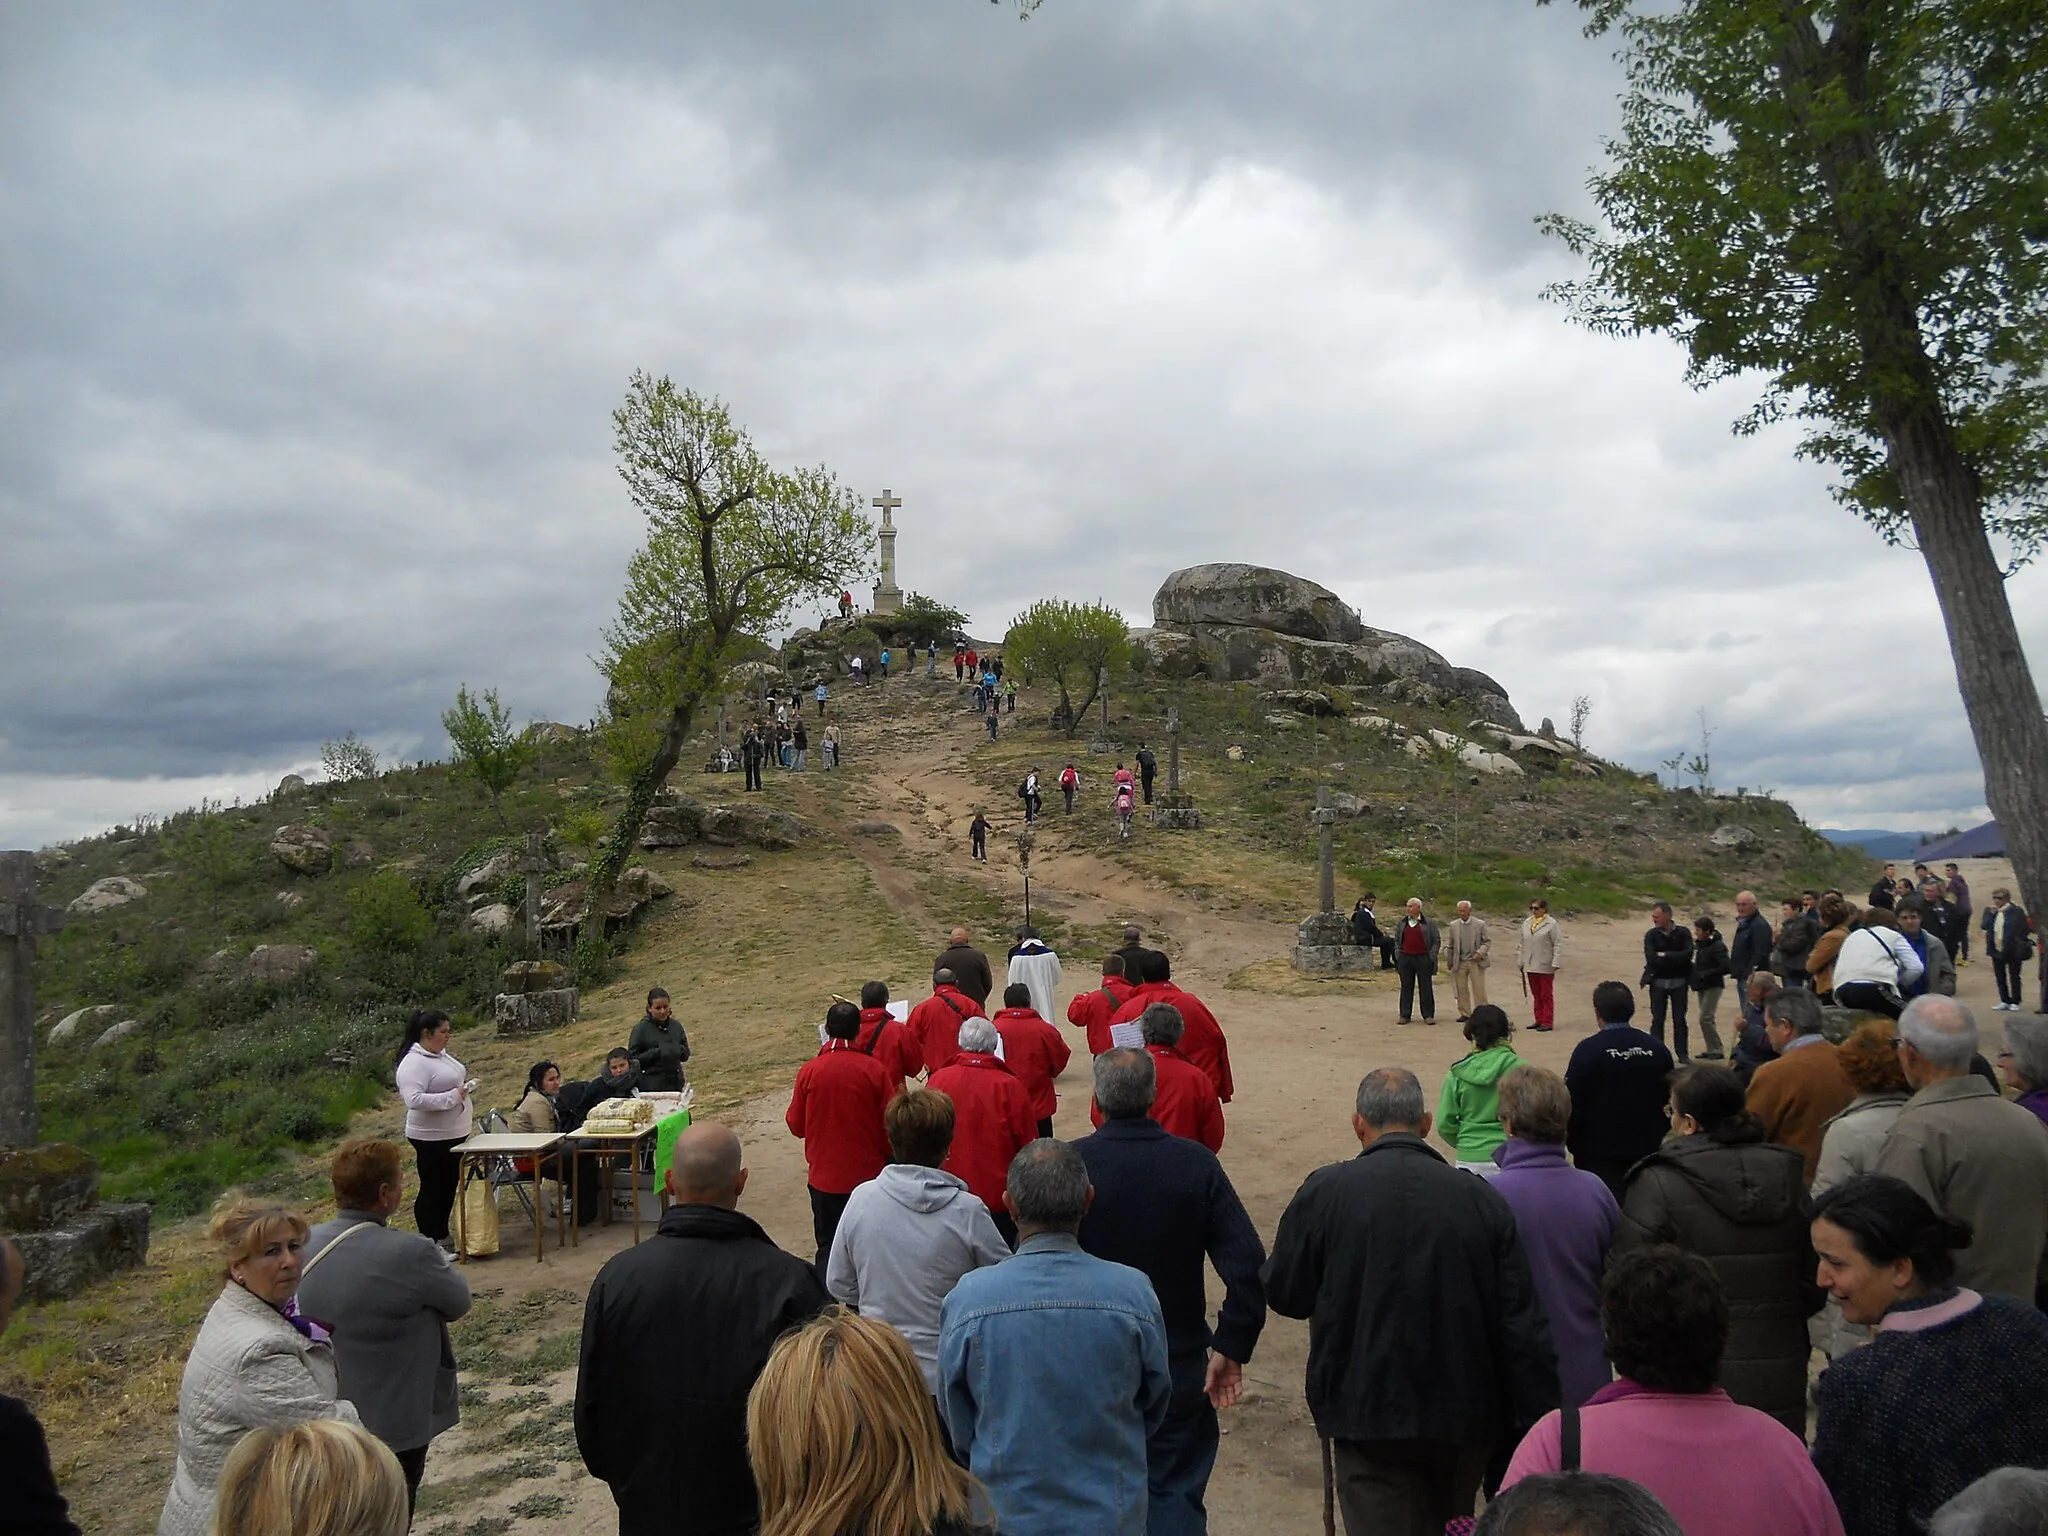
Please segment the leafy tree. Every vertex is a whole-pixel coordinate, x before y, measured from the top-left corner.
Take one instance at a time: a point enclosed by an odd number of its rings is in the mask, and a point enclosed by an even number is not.
[[[1119,673],[1128,668],[1131,647],[1128,629],[1120,613],[1102,603],[1075,603],[1059,599],[1042,599],[1012,622],[1002,647],[1006,663],[1028,680],[1045,679],[1055,684],[1060,694],[1059,712],[1069,738],[1076,734],[1082,718],[1100,695],[1105,670]],[[1077,708],[1071,696],[1083,688],[1088,691]]]
[[[1747,374],[1763,380],[1762,400],[1737,426],[1746,432],[1789,415],[1807,424],[1801,454],[1839,471],[1835,495],[1891,541],[1918,547],[1932,578],[1992,806],[2028,890],[2048,890],[2048,728],[2008,601],[2004,578],[2048,540],[2048,125],[2048,13],[2034,0],[1577,0],[1593,36],[1619,29],[1626,80],[1622,130],[1591,186],[1606,228],[1551,215],[1543,224],[1590,262],[1590,278],[1554,290],[1588,326],[1605,333],[1665,332],[1687,348],[1689,381],[1699,385]]]
[[[347,911],[346,930],[351,947],[365,956],[380,957],[407,954],[420,948],[433,936],[434,920],[409,880],[395,869],[375,873],[348,892],[345,901]]]
[[[565,843],[582,853],[586,862],[595,858],[598,848],[602,844],[607,828],[602,814],[592,808],[581,808],[571,812],[562,818],[558,832]]]
[[[893,634],[902,635],[917,645],[934,644],[949,645],[956,636],[965,632],[966,616],[962,611],[942,605],[935,600],[914,592],[908,594],[899,612],[873,621]]]
[[[208,892],[209,916],[218,920],[220,892],[249,873],[250,862],[219,799],[202,799],[199,806],[179,816],[170,818],[163,829],[161,845],[169,860]]]
[[[608,679],[606,749],[612,761],[637,762],[614,830],[592,872],[588,898],[593,909],[609,901],[651,802],[678,760],[700,706],[719,697],[730,669],[748,654],[758,636],[781,629],[798,603],[850,587],[867,570],[874,539],[857,497],[823,467],[774,470],[721,403],[636,371],[614,420],[618,470],[648,527],[647,542],[631,560],[616,622],[607,629],[600,664]]]
[[[350,731],[341,738],[324,742],[320,758],[328,778],[334,782],[350,782],[374,778],[379,770],[376,752]]]
[[[486,689],[478,696],[470,695],[465,684],[459,685],[456,703],[442,714],[443,725],[455,749],[459,769],[472,775],[489,795],[494,813],[502,826],[506,825],[500,796],[535,759],[539,744],[527,733],[514,731],[510,714],[503,708],[496,689]]]

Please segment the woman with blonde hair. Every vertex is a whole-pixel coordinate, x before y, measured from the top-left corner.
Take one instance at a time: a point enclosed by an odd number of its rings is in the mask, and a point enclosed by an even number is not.
[[[315,1418],[360,1423],[353,1405],[339,1398],[335,1358],[324,1327],[300,1315],[295,1302],[309,1225],[290,1208],[230,1192],[218,1203],[209,1231],[222,1256],[225,1284],[202,1326],[184,1369],[179,1400],[178,1451],[172,1485],[158,1526],[158,1536],[205,1536],[212,1529],[219,1477],[232,1449],[253,1429],[281,1429]]]
[[[359,1427],[331,1419],[315,1419],[283,1429],[256,1429],[244,1437],[223,1464],[212,1536],[404,1536],[410,1520],[406,1481],[395,1454],[380,1440]]]
[[[747,1401],[748,1447],[760,1498],[760,1536],[992,1536],[996,1523],[984,1488],[948,1456],[917,1360],[902,1337],[887,1325],[834,1306],[777,1342]]]

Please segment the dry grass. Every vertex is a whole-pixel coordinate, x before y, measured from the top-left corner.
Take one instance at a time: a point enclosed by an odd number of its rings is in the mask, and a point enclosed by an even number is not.
[[[1311,974],[1296,970],[1287,959],[1275,958],[1240,967],[1227,978],[1226,987],[1231,990],[1255,992],[1284,997],[1303,997],[1364,996],[1392,989],[1396,985],[1395,973],[1376,971],[1342,974]]]

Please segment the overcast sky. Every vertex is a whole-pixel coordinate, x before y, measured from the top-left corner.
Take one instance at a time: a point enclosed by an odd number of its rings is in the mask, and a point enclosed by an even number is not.
[[[1205,560],[1255,560],[1321,579],[1363,612],[1503,681],[1531,726],[1589,693],[1593,747],[1647,769],[1712,722],[1715,779],[1783,792],[1816,824],[1929,828],[1982,818],[1982,784],[1924,567],[1836,509],[1786,433],[1731,437],[1746,391],[1688,392],[1672,345],[1583,335],[1538,290],[1573,267],[1531,224],[1543,210],[1588,211],[1583,181],[1615,119],[1616,67],[1563,6],[1049,1],[1032,20],[979,0],[793,4],[102,5],[8,0],[0,26],[0,846],[35,845],[214,793],[257,795],[347,729],[402,758],[446,755],[437,717],[460,682],[497,686],[519,716],[584,721],[599,705],[592,655],[640,531],[611,468],[609,414],[636,366],[723,398],[777,461],[827,464],[865,495],[897,491],[901,583],[962,607],[988,636],[1037,596],[1106,597],[1140,625],[1167,570]],[[2029,572],[2012,592],[2037,669],[2048,664],[2048,578]]]

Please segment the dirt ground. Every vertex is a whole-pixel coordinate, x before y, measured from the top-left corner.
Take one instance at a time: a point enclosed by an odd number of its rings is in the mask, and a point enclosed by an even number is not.
[[[950,680],[879,698],[845,700],[853,771],[771,779],[771,795],[826,827],[834,857],[774,856],[725,887],[735,899],[797,914],[778,941],[735,935],[711,877],[697,877],[695,904],[635,948],[620,979],[591,995],[580,1023],[541,1042],[478,1043],[477,1065],[489,1081],[517,1074],[535,1053],[580,1063],[626,1033],[646,985],[668,985],[693,1039],[701,1117],[729,1123],[744,1141],[751,1177],[743,1207],[789,1252],[809,1252],[810,1220],[801,1147],[782,1124],[790,1072],[809,1048],[790,1001],[850,992],[880,974],[903,995],[922,996],[926,964],[956,920],[990,935],[998,912],[1018,910],[1015,860],[979,867],[967,858],[966,822],[1021,743],[987,744],[976,716],[953,707]],[[1174,955],[1176,980],[1208,1001],[1230,1038],[1237,1089],[1221,1159],[1268,1242],[1287,1201],[1310,1170],[1355,1152],[1348,1122],[1354,1086],[1367,1069],[1396,1063],[1416,1070],[1433,1102],[1446,1066],[1465,1051],[1445,977],[1436,1028],[1396,1025],[1395,991],[1382,977],[1311,982],[1283,965],[1314,886],[1304,871],[1301,912],[1284,913],[1206,883],[1191,886],[1138,874],[1068,827],[1052,794],[1032,866],[1034,911],[1089,944],[1129,920]],[[524,1217],[507,1215],[503,1253],[467,1267],[479,1307],[457,1336],[465,1378],[465,1423],[435,1444],[417,1528],[431,1536],[490,1536],[516,1528],[595,1534],[615,1529],[609,1491],[581,1471],[567,1419],[582,1298],[601,1263],[631,1240],[624,1223],[594,1230],[579,1247],[532,1258]],[[1319,1452],[1302,1396],[1307,1325],[1273,1316],[1246,1371],[1244,1402],[1223,1416],[1223,1445],[1209,1493],[1213,1530],[1222,1535],[1314,1530],[1320,1515]],[[53,1432],[60,1467],[96,1531],[149,1531],[174,1454],[175,1419],[168,1406],[127,1420],[119,1438],[86,1443]],[[1514,1036],[1527,1059],[1559,1070],[1591,1024],[1586,1000],[1596,981],[1637,977],[1644,918],[1622,922],[1567,917],[1557,1034]],[[1513,970],[1515,914],[1485,913],[1496,939],[1490,994],[1520,1025],[1529,1019]],[[1087,1055],[1080,1051],[1062,1078],[1057,1134],[1087,1134]],[[1094,950],[1067,954],[1059,1007],[1097,978]],[[1990,1026],[1991,977],[1977,965],[1962,971],[1962,993]],[[1966,868],[1980,898],[2012,872],[1999,860]],[[391,1134],[398,1118],[389,1107],[366,1117],[357,1130]],[[1140,820],[1142,838],[1201,837],[1153,831]],[[1730,921],[1733,891],[1717,910]]]

